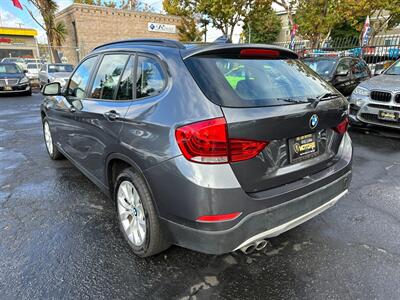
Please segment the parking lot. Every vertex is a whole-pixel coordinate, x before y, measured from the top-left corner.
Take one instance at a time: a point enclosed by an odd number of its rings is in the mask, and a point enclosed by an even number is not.
[[[120,298],[151,299],[201,299],[205,298],[240,299],[304,298],[311,299],[398,299],[400,295],[400,149],[400,140],[352,131],[354,150],[353,180],[349,193],[335,207],[306,223],[276,238],[262,251],[246,256],[240,252],[218,256],[206,255],[175,247],[153,258],[141,259],[135,257],[119,232],[112,201],[106,198],[99,189],[67,161],[50,161],[43,142],[39,107],[42,96],[35,93],[32,97],[0,97],[0,290],[2,299],[79,298],[115,299]]]

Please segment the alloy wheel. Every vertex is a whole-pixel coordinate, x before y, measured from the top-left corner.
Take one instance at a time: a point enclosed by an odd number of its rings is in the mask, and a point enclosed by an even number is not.
[[[139,195],[136,189],[133,184],[129,181],[122,181],[118,188],[117,197],[117,202],[119,218],[126,235],[131,242],[136,246],[140,247],[144,243],[146,236],[146,218],[144,209]]]
[[[47,121],[44,124],[44,136],[47,149],[51,157],[52,154],[53,156],[53,143],[51,134],[49,125]]]

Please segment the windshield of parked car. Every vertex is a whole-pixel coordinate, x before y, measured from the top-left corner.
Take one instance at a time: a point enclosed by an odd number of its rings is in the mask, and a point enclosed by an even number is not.
[[[387,75],[400,75],[400,60],[399,60],[391,66],[385,73]]]
[[[332,59],[307,59],[303,61],[303,62],[320,75],[324,77],[331,75],[333,73],[336,62],[336,60]]]
[[[48,71],[49,73],[66,72],[72,72],[73,70],[73,66],[68,64],[50,64],[48,67]]]
[[[39,69],[39,65],[34,63],[28,63],[27,66],[28,69]]]
[[[185,61],[191,73],[202,90],[209,99],[219,105],[233,107],[246,107],[271,106],[293,104],[297,102],[305,102],[309,98],[313,98],[328,93],[335,93],[334,89],[308,68],[300,61],[296,59],[254,59],[224,58],[203,56],[195,57],[190,58]]]
[[[20,67],[19,69],[15,64],[0,64],[0,74],[16,74],[21,73]]]

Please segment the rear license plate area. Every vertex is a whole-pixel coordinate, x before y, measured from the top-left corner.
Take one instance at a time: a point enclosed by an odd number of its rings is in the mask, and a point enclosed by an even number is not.
[[[318,141],[316,133],[312,133],[289,139],[289,143],[290,163],[295,163],[299,162],[315,157],[319,155]]]
[[[399,120],[399,113],[390,111],[384,111],[380,110],[378,114],[378,118],[381,120],[396,122],[400,121]]]
[[[12,87],[10,86],[5,86],[4,89],[6,91],[12,91]]]

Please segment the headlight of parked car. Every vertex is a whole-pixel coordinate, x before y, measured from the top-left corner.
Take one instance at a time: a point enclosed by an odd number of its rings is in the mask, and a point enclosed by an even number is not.
[[[29,79],[26,77],[22,77],[24,78],[21,78],[19,83],[22,84],[24,84],[29,83]]]
[[[368,89],[361,87],[357,87],[353,92],[354,95],[367,96],[369,96],[370,92]]]

